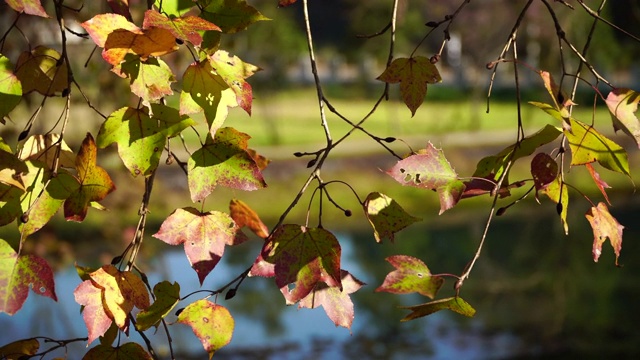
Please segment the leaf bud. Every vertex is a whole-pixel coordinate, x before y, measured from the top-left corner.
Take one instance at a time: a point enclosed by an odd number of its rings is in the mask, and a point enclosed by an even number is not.
[[[300,157],[304,156],[304,154],[300,152],[295,152],[293,155],[296,157]]]
[[[312,159],[312,160],[308,162],[307,167],[308,168],[310,168],[316,164],[317,160],[318,159]]]
[[[396,141],[396,138],[394,137],[387,137],[383,140],[388,143],[392,143],[392,142]]]
[[[498,209],[496,213],[496,216],[501,216],[506,212],[507,208],[508,207],[502,207]]]
[[[67,97],[70,94],[71,90],[70,88],[65,88],[62,92],[61,96],[63,97]]]
[[[450,20],[454,17],[452,15],[448,14],[444,16],[445,20]]]
[[[184,43],[184,41],[182,39],[176,38],[175,41],[177,45],[183,45]]]
[[[495,66],[495,62],[490,62],[486,64],[486,69],[490,70],[494,68]]]
[[[347,217],[351,217],[352,215],[352,211],[348,209],[344,210],[344,215]]]
[[[235,297],[237,290],[234,288],[230,288],[225,295],[225,300],[229,300]]]
[[[435,63],[439,62],[440,58],[440,54],[437,54],[433,55],[430,59],[430,63],[433,64],[437,64]]]
[[[122,258],[122,255],[120,255],[115,257],[114,257],[111,262],[111,265],[114,265],[120,262],[121,262]]]
[[[29,133],[29,129],[23,131],[19,134],[18,139],[18,141],[22,141],[23,140],[27,137]]]
[[[558,202],[556,206],[556,210],[559,216],[560,214],[561,216],[561,214],[563,210],[563,206],[561,202]]]
[[[29,221],[29,215],[28,213],[24,213],[20,218],[21,223],[25,224],[26,223]]]
[[[430,21],[426,23],[425,26],[434,28],[438,26],[438,23],[434,21]]]
[[[172,165],[174,161],[174,156],[171,154],[169,154],[165,162],[166,165]]]
[[[175,316],[179,316],[184,309],[185,308],[181,308],[179,309],[175,312]]]

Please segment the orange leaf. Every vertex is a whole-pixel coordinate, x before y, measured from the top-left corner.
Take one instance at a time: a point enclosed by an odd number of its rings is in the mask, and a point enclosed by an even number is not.
[[[178,47],[175,41],[175,37],[168,30],[160,28],[150,28],[142,31],[142,34],[124,29],[116,29],[108,35],[104,47],[103,58],[112,65],[116,65],[120,64],[128,53],[132,53],[138,55],[144,61],[150,56],[161,56],[176,51]]]
[[[246,226],[258,236],[265,239],[269,236],[269,230],[259,217],[257,213],[241,200],[232,199],[230,203],[230,215],[235,222],[240,228]]]

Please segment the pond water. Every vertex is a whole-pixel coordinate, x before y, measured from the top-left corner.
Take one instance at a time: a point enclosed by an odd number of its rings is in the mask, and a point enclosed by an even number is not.
[[[434,222],[425,226],[413,226],[401,232],[394,243],[376,244],[369,230],[337,234],[343,247],[342,267],[367,284],[352,296],[356,313],[352,329],[336,328],[321,308],[312,310],[286,306],[272,279],[248,278],[231,301],[218,298],[218,303],[228,307],[237,322],[232,343],[215,354],[216,359],[424,359],[569,358],[640,358],[640,265],[639,224],[640,204],[636,201],[614,207],[611,212],[626,226],[620,268],[614,266],[613,250],[606,243],[599,263],[594,263],[591,257],[592,232],[583,216],[568,219],[572,225],[570,236],[565,236],[553,211],[539,211],[535,208],[498,219],[493,226],[481,258],[461,294],[478,312],[471,320],[455,313],[443,312],[403,324],[398,320],[408,313],[397,306],[418,304],[429,300],[420,296],[408,295],[401,296],[374,292],[392,267],[383,260],[386,256],[409,253],[424,260],[434,273],[445,272],[459,273],[473,254],[484,222],[484,217],[472,217],[446,223]],[[0,345],[14,340],[36,336],[66,339],[86,336],[86,330],[72,293],[80,281],[73,267],[56,273],[57,302],[31,294],[21,311],[12,317],[0,313]],[[164,279],[181,283],[181,295],[200,288],[195,273],[189,267],[183,251],[167,250],[154,257],[147,272],[151,285]],[[215,289],[243,271],[260,249],[257,241],[231,248],[203,285],[203,289]],[[207,356],[189,327],[177,323],[170,328],[177,359],[203,359]],[[164,331],[160,329],[156,335],[148,332],[157,353],[167,359],[169,349]],[[69,359],[80,359],[86,350],[86,343],[74,343],[68,347]],[[438,297],[451,296],[453,283],[448,280]],[[140,337],[132,331],[130,340],[140,342]]]

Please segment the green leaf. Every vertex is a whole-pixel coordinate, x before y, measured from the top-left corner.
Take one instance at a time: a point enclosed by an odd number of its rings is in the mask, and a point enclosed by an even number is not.
[[[510,159],[513,163],[521,158],[528,156],[534,153],[536,149],[543,145],[547,144],[556,139],[562,133],[559,129],[551,125],[546,125],[543,129],[532,135],[524,138],[521,142],[509,146],[501,151],[496,155],[483,158],[478,163],[473,176],[491,179],[493,181],[497,181],[502,175]]]
[[[152,326],[157,326],[160,321],[167,316],[180,300],[180,286],[176,281],[172,284],[166,280],[155,285],[152,292],[155,294],[155,301],[149,308],[138,313],[136,320],[136,328],[141,331],[145,331]]]
[[[188,161],[188,182],[192,200],[196,202],[203,200],[218,186],[223,186],[248,191],[255,190],[266,187],[263,177],[258,166],[255,161],[247,151],[247,144],[249,136],[232,128],[221,128],[216,133],[215,140],[208,136],[206,143],[191,156]]]
[[[400,255],[387,257],[386,260],[397,269],[387,275],[382,285],[375,289],[376,292],[387,292],[397,294],[406,294],[415,292],[433,299],[436,295],[438,291],[444,283],[444,278],[437,276],[433,276],[426,264],[419,259],[410,256]]]
[[[418,305],[405,307],[400,308],[411,310],[412,312],[403,318],[401,321],[409,321],[432,314],[441,310],[450,310],[468,317],[474,317],[476,310],[464,300],[460,297],[449,297],[451,298],[441,299]]]
[[[19,216],[22,214],[21,203],[21,198],[24,191],[14,186],[7,185],[3,183],[0,183],[0,226],[6,225],[14,221]]]
[[[199,17],[192,16],[188,16],[184,18],[170,18],[154,10],[147,10],[144,17],[143,28],[155,27],[164,29],[169,31],[175,38],[190,42],[195,46],[199,46],[202,42],[202,37],[198,32],[207,30],[222,31],[219,27]]]
[[[342,289],[340,266],[341,246],[333,234],[323,228],[310,228],[293,224],[288,224],[278,227],[265,244],[262,251],[262,257],[267,263],[274,264],[275,278],[276,284],[279,288],[287,290],[285,294],[288,303],[294,303],[309,295],[319,283],[323,282],[329,286]],[[286,288],[290,284],[295,284],[295,288],[289,292]]]
[[[566,234],[568,235],[569,230],[567,221],[568,207],[569,198],[567,186],[562,181],[561,174],[556,179],[545,187],[541,192],[546,195],[554,202],[558,204],[559,214],[562,224]]]
[[[97,166],[96,162],[97,158],[97,149],[93,137],[88,133],[83,142],[76,158],[77,179],[80,185],[67,199],[64,204],[64,215],[67,220],[81,222],[86,217],[88,206],[93,202],[97,202],[103,199],[110,193],[115,190],[115,186],[108,174],[102,167]]]
[[[130,342],[123,345],[114,347],[100,344],[91,349],[84,355],[83,360],[101,360],[105,359],[114,360],[150,360],[154,358],[139,344]]]
[[[12,153],[4,151],[0,151],[0,163],[2,166],[0,169],[0,183],[15,187],[21,190],[25,190],[25,183],[23,179],[24,175],[28,172],[28,168],[20,158]]]
[[[414,223],[421,220],[408,214],[395,200],[381,193],[375,192],[368,195],[363,204],[365,215],[374,229],[374,234],[376,242],[380,243],[384,238],[388,238],[392,243],[394,240],[394,234]]]
[[[195,334],[200,340],[204,348],[208,352],[210,359],[216,351],[225,346],[231,341],[234,329],[234,319],[226,308],[203,299],[188,305],[179,315],[177,322],[190,326]]]
[[[435,65],[431,63],[428,58],[421,56],[407,58],[395,58],[389,66],[377,79],[389,83],[400,83],[400,92],[404,102],[410,110],[413,117],[418,108],[423,102],[427,92],[427,84],[434,84],[442,81],[441,77]]]
[[[312,309],[322,305],[327,315],[336,326],[341,326],[350,329],[354,318],[354,307],[349,294],[353,293],[360,289],[365,284],[345,270],[341,270],[341,277],[342,289],[335,287],[330,287],[325,284],[321,283],[316,286],[313,291],[299,302],[299,308],[308,308]]]
[[[186,13],[196,5],[192,0],[155,0],[154,4],[161,12],[170,16],[179,17]],[[162,5],[162,8],[159,6]]]
[[[189,66],[183,76],[183,89],[180,98],[180,114],[190,114],[199,112],[203,110],[208,123],[210,127],[210,133],[215,134],[217,129],[221,126],[228,114],[228,107],[232,107],[237,106],[236,95],[221,76],[217,73],[208,59]]]
[[[149,114],[149,109],[145,107],[139,109],[127,107],[122,108],[112,113],[102,125],[97,137],[97,146],[104,148],[113,143],[117,143],[119,155],[125,165],[134,176],[142,174],[146,176],[151,174],[157,167],[168,137],[172,137],[178,134],[187,127],[195,125],[195,121],[186,116],[180,116],[177,110],[164,105],[151,105],[152,114]]]
[[[593,230],[594,237],[593,250],[592,250],[594,262],[597,262],[602,252],[602,245],[608,237],[616,257],[615,263],[618,267],[618,260],[621,252],[623,231],[624,227],[611,215],[605,203],[601,202],[596,207],[592,207],[585,215]]]
[[[18,360],[24,357],[32,357],[28,355],[34,355],[38,352],[39,348],[39,341],[35,338],[29,338],[31,339],[18,340],[0,347],[0,356],[2,356],[2,359],[13,360]]]
[[[617,144],[598,132],[591,126],[571,118],[571,132],[565,130],[565,135],[569,143],[572,152],[571,165],[582,165],[596,161],[604,167],[610,170],[630,176],[628,160],[626,151]]]
[[[12,111],[19,103],[22,97],[22,86],[20,81],[14,73],[13,66],[7,57],[0,54],[0,119],[2,119]]]
[[[621,130],[634,139],[640,148],[640,122],[635,114],[637,111],[640,100],[640,93],[634,91],[630,89],[619,88],[621,89],[615,89],[609,93],[606,99],[606,103],[610,111],[612,117],[613,125],[615,131]]]
[[[38,295],[45,296],[57,301],[54,282],[53,271],[45,260],[35,255],[18,255],[8,243],[4,240],[0,238],[0,311],[12,315],[20,310],[28,296],[30,288]]]
[[[244,62],[236,56],[231,56],[228,52],[220,50],[215,52],[210,58],[210,64],[232,90],[236,94],[237,104],[250,115],[253,97],[251,85],[244,80],[261,69],[256,66]]]
[[[201,17],[219,26],[224,33],[235,33],[244,30],[250,25],[259,21],[270,20],[253,7],[247,4],[246,0],[199,0],[198,4],[203,7]]]
[[[464,183],[458,179],[457,173],[453,169],[441,150],[435,148],[430,142],[426,149],[420,150],[417,153],[397,162],[387,173],[402,185],[426,189],[437,190],[440,200],[440,214],[456,205],[461,197],[465,187]]]
[[[28,236],[36,232],[49,222],[52,217],[64,203],[66,199],[70,197],[73,192],[77,191],[80,185],[76,179],[64,169],[60,169],[56,177],[52,177],[49,169],[44,164],[30,161],[25,162],[29,168],[28,174],[25,178],[26,182],[33,185],[28,188],[29,195],[23,197],[21,206],[23,214],[28,214],[28,220],[25,222],[21,221],[19,226],[22,236]]]
[[[226,245],[234,245],[244,242],[247,238],[239,229],[231,217],[225,213],[214,211],[203,213],[193,208],[176,209],[162,224],[158,232],[153,236],[171,245],[177,245],[184,244],[185,252],[192,267],[196,272],[201,285],[209,273],[213,270],[223,256]]]
[[[130,79],[130,86],[132,92],[143,100],[142,103],[146,106],[150,106],[151,103],[156,103],[165,96],[173,94],[170,84],[175,81],[174,75],[168,65],[162,60],[155,58],[151,58],[144,62],[137,57],[133,57],[127,56],[125,61],[120,66],[123,75]]]

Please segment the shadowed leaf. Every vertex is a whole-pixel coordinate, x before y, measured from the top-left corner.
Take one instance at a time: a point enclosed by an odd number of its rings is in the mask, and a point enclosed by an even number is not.
[[[175,38],[190,42],[195,46],[199,46],[202,42],[202,37],[199,33],[199,31],[209,30],[220,31],[222,30],[216,25],[199,17],[189,16],[182,18],[179,17],[171,19],[164,15],[154,10],[146,10],[142,27],[146,29],[152,27],[161,28],[170,32]]]
[[[84,140],[76,157],[76,161],[77,179],[80,185],[77,190],[73,191],[64,204],[64,215],[67,220],[82,222],[86,216],[88,206],[92,202],[99,202],[115,189],[115,186],[111,180],[107,172],[96,164],[97,149],[92,135],[88,133]]]
[[[106,359],[113,360],[149,360],[153,359],[149,353],[140,345],[136,343],[131,342],[115,347],[101,344],[91,349],[84,355],[83,360],[102,360]]]
[[[342,289],[340,273],[340,264],[341,248],[339,243],[333,234],[323,228],[309,228],[293,224],[285,224],[276,229],[265,244],[262,251],[261,256],[264,261],[275,265],[274,269],[276,285],[281,289],[294,283],[295,288],[285,293],[288,303],[294,303],[309,295],[319,283],[323,282],[329,286]]]
[[[449,297],[451,298],[442,299],[418,305],[406,307],[401,307],[401,308],[413,311],[400,321],[407,321],[422,317],[427,316],[436,312],[447,309],[468,317],[473,317],[475,314],[475,309],[469,305],[466,301],[459,297]]]
[[[0,347],[0,355],[2,359],[11,360],[18,360],[26,358],[29,358],[37,353],[39,349],[39,341],[35,338],[28,339],[20,340],[12,342]]]
[[[219,26],[224,33],[235,33],[243,30],[253,23],[270,19],[264,16],[252,6],[247,4],[246,0],[199,0],[198,3],[203,7],[201,17]]]
[[[92,39],[99,47],[104,48],[108,37],[114,30],[121,29],[140,33],[143,31],[131,22],[124,16],[118,14],[108,13],[103,14],[99,14],[87,21],[80,24],[87,32]]]
[[[395,58],[389,66],[377,79],[389,83],[400,83],[400,92],[404,102],[410,110],[413,116],[418,108],[423,102],[427,92],[427,84],[433,84],[441,82],[442,80],[436,66],[430,62],[428,58],[421,56],[407,58]]]
[[[26,51],[21,54],[17,62],[15,74],[20,81],[22,86],[22,93],[27,94],[34,91],[46,96],[53,96],[64,91],[69,88],[68,70],[65,62],[60,60],[61,56],[57,51],[43,46],[38,46],[30,52]]]
[[[408,214],[395,200],[381,193],[374,192],[368,195],[363,204],[365,215],[374,229],[374,234],[376,242],[380,243],[383,239],[388,238],[392,243],[394,240],[394,234],[414,223],[421,220]]]
[[[635,140],[637,145],[640,147],[640,122],[635,114],[637,111],[640,100],[640,93],[634,91],[629,89],[619,88],[621,89],[615,89],[609,93],[606,99],[606,103],[612,116],[613,126],[615,131],[621,130]]]
[[[158,57],[175,51],[179,48],[175,41],[175,38],[170,31],[160,28],[148,28],[150,29],[139,30],[117,29],[108,34],[107,38],[104,44],[103,58],[109,63],[115,66],[119,65],[125,58],[126,54],[135,54],[145,61],[151,56]]]
[[[552,157],[545,153],[539,153],[534,156],[531,162],[531,173],[533,177],[535,189],[538,191],[546,187],[556,179],[558,175],[558,165]]]
[[[155,300],[148,309],[141,311],[136,318],[136,328],[142,331],[146,330],[152,326],[158,326],[159,322],[171,312],[180,299],[180,286],[176,281],[172,284],[166,280],[155,285],[153,289]]]
[[[14,72],[14,67],[8,58],[0,54],[0,119],[2,119],[12,111],[21,101],[23,92],[22,85],[20,81]]]
[[[53,133],[49,133],[44,135],[39,134],[30,136],[26,141],[19,146],[18,157],[23,160],[32,160],[44,163],[49,169],[53,168],[55,160],[58,159],[58,166],[69,168],[75,168],[75,155],[63,139],[61,140],[59,134]]]
[[[174,75],[168,65],[162,60],[153,58],[149,59],[145,62],[141,62],[140,58],[134,57],[130,59],[127,57],[125,62],[120,65],[121,73],[130,80],[131,91],[142,99],[143,105],[149,107],[151,103],[156,103],[165,96],[172,95],[171,83],[175,81]]]

